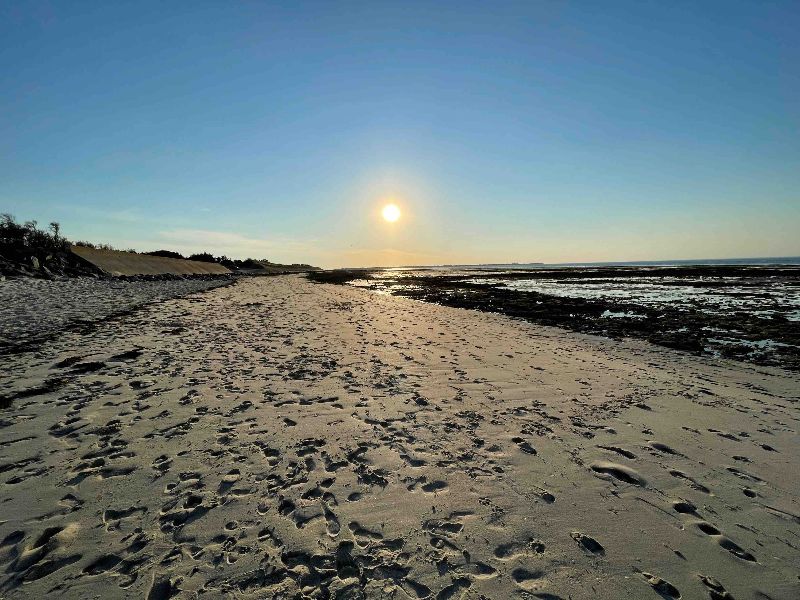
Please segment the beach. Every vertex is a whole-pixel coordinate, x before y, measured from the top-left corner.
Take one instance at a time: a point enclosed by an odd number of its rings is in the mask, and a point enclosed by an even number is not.
[[[766,598],[791,600],[800,596],[800,442],[798,438],[800,375],[780,368],[695,355],[633,339],[614,340],[537,324],[504,315],[445,306],[290,276],[239,279],[235,284],[166,299],[102,317],[89,328],[62,330],[36,346],[0,357],[0,598],[129,598],[571,598]]]

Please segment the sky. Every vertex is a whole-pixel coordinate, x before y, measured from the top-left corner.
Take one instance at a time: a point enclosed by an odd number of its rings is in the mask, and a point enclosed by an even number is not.
[[[206,2],[7,2],[0,4],[0,209],[22,220],[59,221],[66,236],[140,250],[167,249],[316,264],[324,267],[517,262],[615,261],[800,255],[800,4],[796,1],[468,2]],[[381,218],[381,208],[392,201],[402,210],[401,219],[391,224]]]

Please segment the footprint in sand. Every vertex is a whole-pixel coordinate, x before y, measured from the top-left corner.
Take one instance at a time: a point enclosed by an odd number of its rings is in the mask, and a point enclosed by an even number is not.
[[[232,487],[240,478],[240,469],[232,469],[223,477],[219,485],[218,490],[218,494],[224,494],[228,492]]]
[[[634,453],[620,447],[603,445],[599,445],[598,448],[613,452],[620,455],[632,460],[636,459],[636,455]]]
[[[455,514],[446,519],[430,519],[423,522],[422,526],[424,530],[430,533],[447,537],[456,536],[462,532],[464,525],[458,521],[463,515]]]
[[[657,451],[661,453],[677,456],[684,456],[683,454],[675,450],[666,444],[656,441],[649,441],[647,444],[650,448]]]
[[[167,600],[177,595],[180,591],[176,583],[171,580],[166,576],[158,575],[154,573],[152,582],[147,596],[147,600]]]
[[[151,467],[162,475],[168,471],[173,461],[169,456],[165,455],[161,455],[154,460]]]
[[[728,471],[737,477],[743,480],[755,483],[763,484],[764,480],[759,477],[755,475],[742,470],[735,467],[726,467],[727,472]]]
[[[448,488],[448,484],[444,481],[439,480],[426,483],[422,486],[422,490],[427,493],[435,493],[443,491]]]
[[[384,536],[378,532],[367,529],[357,522],[353,521],[348,524],[348,527],[356,539],[356,544],[362,547],[369,545],[373,541],[382,540]]]
[[[703,533],[709,536],[723,548],[735,556],[743,560],[750,562],[757,562],[754,556],[739,546],[729,538],[723,534],[719,529],[710,523],[700,520],[693,524]]]
[[[576,541],[584,550],[590,554],[597,556],[605,556],[605,550],[603,546],[593,538],[589,536],[576,531],[571,533],[572,539]]]
[[[678,600],[681,598],[681,594],[677,588],[667,581],[655,575],[645,572],[641,572],[640,574],[655,591],[664,598]]]
[[[529,442],[523,438],[519,437],[515,437],[510,440],[515,443],[522,452],[532,455],[536,455],[537,453],[536,449],[532,446],[531,446]]]
[[[339,520],[331,507],[338,506],[335,497],[332,493],[326,492],[323,496],[322,500],[323,504],[323,512],[326,523],[326,529],[329,536],[335,538],[339,533],[341,528]]]
[[[13,550],[14,560],[5,570],[11,577],[4,582],[3,586],[6,590],[15,588],[22,584],[40,579],[80,560],[83,555],[69,552],[70,545],[78,530],[78,525],[73,523],[63,527],[59,526],[49,527],[43,530],[31,544],[23,547],[22,543],[25,537],[23,532],[13,532],[4,539],[0,548],[10,548],[16,546]]]
[[[524,555],[537,554],[542,554],[545,550],[545,545],[539,540],[535,539],[531,539],[525,542],[511,542],[499,545],[495,548],[494,553],[495,558],[505,561],[509,561]]]
[[[690,487],[697,490],[707,494],[711,494],[710,489],[692,477],[681,471],[673,469],[669,471],[669,474],[677,478],[683,479],[689,482]]]
[[[130,508],[118,510],[110,509],[104,510],[102,518],[107,531],[115,530],[120,528],[120,523],[125,519],[135,516],[141,515],[147,512],[147,508],[131,506]]]
[[[471,587],[472,582],[467,577],[463,577],[454,580],[453,583],[442,589],[436,596],[436,600],[453,600],[462,598],[467,590]]]
[[[709,593],[711,600],[734,600],[734,598],[719,581],[712,577],[700,574],[698,576],[703,584],[709,589]]]
[[[673,509],[677,512],[684,514],[688,514],[698,516],[697,509],[691,502],[685,501],[680,500],[673,503]]]
[[[606,475],[623,482],[642,487],[646,487],[646,481],[638,472],[631,468],[608,461],[599,461],[592,464],[591,468],[594,472]]]
[[[95,576],[102,574],[114,568],[122,561],[121,557],[114,554],[108,554],[100,557],[91,563],[83,569],[83,574]]]
[[[540,571],[533,571],[523,568],[515,568],[511,574],[512,578],[517,585],[524,590],[531,591],[537,589],[541,585],[544,572]]]

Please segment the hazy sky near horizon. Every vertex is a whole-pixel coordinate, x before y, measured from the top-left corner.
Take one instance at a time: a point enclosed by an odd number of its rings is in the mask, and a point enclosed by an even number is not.
[[[68,237],[146,250],[164,248],[340,266],[531,261],[553,262],[800,255],[800,2],[719,2],[139,2],[12,2],[0,4],[0,210],[24,220],[59,221]],[[380,208],[391,199],[404,213],[394,225],[380,219]]]

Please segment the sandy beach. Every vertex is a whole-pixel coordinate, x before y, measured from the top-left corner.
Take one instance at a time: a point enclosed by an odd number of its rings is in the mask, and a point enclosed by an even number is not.
[[[242,279],[236,284],[147,305],[83,331],[66,331],[35,349],[0,357],[0,598],[434,598],[438,599],[569,598],[795,599],[800,596],[800,442],[797,434],[800,376],[780,369],[695,356],[633,340],[616,341],[538,325],[500,315],[434,305],[350,287],[311,283],[301,276]]]

